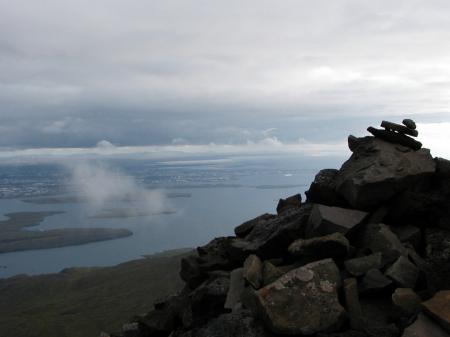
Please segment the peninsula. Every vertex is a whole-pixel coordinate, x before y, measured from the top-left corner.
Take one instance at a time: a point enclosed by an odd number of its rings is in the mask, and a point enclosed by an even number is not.
[[[98,228],[65,228],[40,231],[26,230],[26,228],[39,225],[46,217],[62,213],[64,212],[19,212],[5,214],[8,219],[0,222],[0,253],[28,250],[54,248],[100,241],[115,239],[129,236],[133,233],[126,229]]]

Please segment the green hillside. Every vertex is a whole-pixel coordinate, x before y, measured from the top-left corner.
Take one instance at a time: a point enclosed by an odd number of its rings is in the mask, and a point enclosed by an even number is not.
[[[182,289],[183,283],[178,276],[180,259],[184,256],[190,254],[192,250],[184,249],[157,254],[138,260],[127,262],[113,267],[71,268],[56,274],[49,274],[34,276],[20,276],[7,279],[0,279],[0,337],[32,337],[36,336],[57,337],[79,337],[98,336],[101,330],[112,331],[119,330],[122,323],[134,315],[149,311],[154,301]]]

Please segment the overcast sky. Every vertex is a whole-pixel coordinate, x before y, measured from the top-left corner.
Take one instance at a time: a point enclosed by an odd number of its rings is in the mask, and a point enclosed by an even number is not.
[[[435,127],[440,133],[434,141],[438,143],[450,141],[446,136],[450,120],[450,1],[383,1],[339,1],[195,0],[128,1],[110,0],[0,0],[0,147],[18,149],[28,148],[93,147],[100,141],[100,147],[117,146],[143,146],[191,144],[201,146],[213,143],[252,146],[294,144],[298,145],[313,144],[343,145],[348,134],[364,135],[368,124],[376,126],[384,118],[399,122],[405,117],[411,117],[424,124],[424,129],[431,136]]]

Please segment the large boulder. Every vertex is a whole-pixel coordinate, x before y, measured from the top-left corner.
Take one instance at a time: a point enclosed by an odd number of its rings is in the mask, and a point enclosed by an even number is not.
[[[286,210],[290,208],[300,208],[302,199],[300,194],[296,194],[285,199],[279,199],[279,201],[276,210],[278,215],[282,213]]]
[[[311,184],[309,190],[305,192],[307,198],[307,202],[322,204],[329,206],[335,206],[344,207],[348,204],[343,197],[339,195],[336,191],[336,177],[338,173],[338,169],[323,169],[315,176],[314,180]]]
[[[229,288],[224,306],[225,309],[234,310],[240,306],[241,302],[241,297],[244,291],[245,285],[245,280],[243,276],[243,268],[237,268],[230,273],[230,279]]]
[[[358,248],[365,250],[369,250],[373,253],[381,252],[383,258],[383,263],[392,262],[400,256],[406,254],[406,249],[400,241],[398,237],[393,233],[389,226],[379,223],[370,223],[363,228],[358,234],[358,236],[354,241]]]
[[[374,137],[364,137],[352,141],[352,156],[342,166],[336,178],[336,189],[353,208],[368,210],[373,209],[382,203],[390,199],[395,195],[424,179],[429,179],[436,169],[436,165],[428,149],[421,149],[416,151],[404,146],[387,142]]]
[[[261,287],[263,280],[263,265],[261,261],[258,256],[252,254],[252,255],[248,256],[244,262],[243,271],[243,277],[253,288],[258,289]]]
[[[307,237],[311,237],[330,234],[337,232],[344,234],[344,235],[351,231],[355,230],[357,226],[361,224],[368,214],[362,211],[337,207],[332,207],[319,204],[315,204],[312,209],[308,222],[307,232],[306,233]]]
[[[309,239],[298,239],[291,244],[288,249],[289,253],[295,256],[302,257],[313,257],[317,259],[330,258],[342,258],[347,256],[350,249],[350,245],[346,237],[340,233],[335,233],[326,235]]]
[[[402,337],[447,337],[450,335],[433,321],[427,317],[423,314],[419,314],[417,320],[411,325],[404,330]]]
[[[392,295],[392,301],[394,312],[394,316],[397,317],[407,316],[412,316],[416,314],[420,311],[421,302],[421,298],[410,288],[397,288]]]
[[[427,301],[422,303],[422,306],[426,313],[436,320],[439,325],[450,334],[450,290],[446,290],[444,291],[440,291],[434,295],[431,299]]]
[[[414,288],[416,284],[419,274],[419,269],[411,262],[410,262],[408,258],[404,256],[400,256],[385,272],[386,276],[393,280],[397,284],[401,287],[410,288]]]
[[[264,319],[270,330],[278,334],[299,335],[309,335],[321,332],[329,332],[337,330],[341,327],[346,318],[346,312],[339,302],[337,294],[337,288],[340,283],[339,269],[331,259],[324,259],[290,271],[271,284],[255,292],[254,308]]]
[[[426,245],[425,254],[425,258],[430,268],[428,272],[429,278],[429,286],[435,290],[444,289],[448,289],[450,282],[450,230],[444,230],[437,228],[427,228],[425,231],[425,241]]]
[[[236,236],[243,238],[249,234],[253,229],[255,226],[266,223],[268,221],[272,220],[276,218],[276,215],[267,213],[265,213],[253,219],[247,221],[238,226],[234,229]]]
[[[269,337],[273,335],[264,329],[262,325],[258,324],[248,310],[239,310],[232,313],[223,314],[208,322],[203,326],[197,329],[195,329],[186,334],[180,335],[180,337]]]
[[[247,243],[243,250],[257,255],[262,258],[271,258],[281,256],[286,253],[287,247],[295,240],[304,236],[306,224],[310,214],[310,206],[304,205],[300,208],[291,208],[287,209],[281,214],[274,218],[269,218],[264,221],[258,221],[254,226],[250,232],[244,239]]]
[[[359,291],[361,295],[377,295],[381,293],[385,292],[391,289],[393,282],[383,274],[380,270],[376,269],[368,270],[362,279],[359,287]]]
[[[365,256],[363,256],[347,260],[344,263],[345,267],[348,272],[354,276],[360,276],[372,269],[379,269],[383,266],[382,259],[382,254],[380,252]]]

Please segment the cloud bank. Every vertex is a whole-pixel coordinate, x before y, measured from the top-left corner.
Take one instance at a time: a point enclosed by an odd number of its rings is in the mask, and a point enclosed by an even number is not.
[[[448,43],[450,28],[450,2],[437,0],[368,1],[364,0],[314,1],[289,0],[281,2],[266,0],[230,1],[158,0],[154,1],[80,0],[0,1],[0,146],[20,148],[41,147],[93,147],[101,138],[120,146],[162,145],[180,142],[190,144],[241,144],[249,140],[258,142],[262,133],[267,132],[283,143],[292,143],[301,137],[310,142],[333,142],[386,118],[414,117],[423,123],[450,122],[450,47]]]

